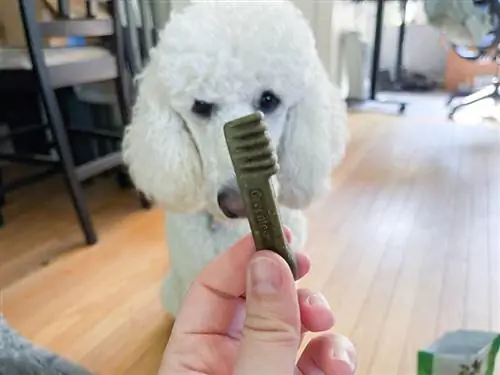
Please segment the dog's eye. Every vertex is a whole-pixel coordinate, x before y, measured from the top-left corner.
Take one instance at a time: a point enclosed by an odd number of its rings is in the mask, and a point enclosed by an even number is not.
[[[280,100],[273,92],[269,91],[264,91],[266,92],[263,92],[259,100],[258,107],[264,114],[273,112],[280,104]]]
[[[191,110],[194,113],[201,117],[205,118],[209,118],[212,114],[215,107],[216,106],[212,103],[205,102],[200,100],[195,100]]]

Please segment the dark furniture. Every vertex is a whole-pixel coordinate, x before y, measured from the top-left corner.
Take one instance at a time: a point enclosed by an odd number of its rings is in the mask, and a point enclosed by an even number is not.
[[[458,92],[451,95],[448,101],[448,105],[451,105],[448,117],[452,121],[457,111],[468,106],[482,101],[486,99],[493,99],[496,104],[500,99],[500,0],[475,0],[474,2],[476,7],[481,7],[489,16],[492,21],[493,27],[489,34],[485,35],[480,45],[471,47],[452,44],[452,49],[460,58],[471,61],[476,61],[480,59],[488,59],[496,63],[496,72],[490,84],[476,92],[470,93],[464,93]],[[460,98],[459,103],[454,103],[457,98]]]
[[[58,10],[52,9],[54,20],[41,22],[35,18],[35,0],[18,0],[27,43],[27,49],[3,49],[1,53],[7,57],[0,66],[0,92],[17,92],[38,97],[41,104],[41,124],[12,128],[7,136],[0,137],[0,143],[7,137],[14,139],[36,135],[50,134],[44,145],[46,153],[41,155],[44,150],[31,154],[24,154],[16,150],[12,153],[0,153],[0,160],[39,165],[44,167],[41,171],[14,181],[2,181],[0,168],[0,211],[7,192],[41,180],[58,172],[62,173],[87,244],[97,243],[97,236],[83,193],[82,182],[104,172],[122,169],[122,161],[119,147],[124,127],[130,120],[134,94],[133,75],[137,74],[147,60],[152,41],[156,39],[155,29],[151,22],[151,13],[148,9],[149,1],[139,1],[141,27],[129,0],[109,0],[105,2],[94,0],[86,0],[86,17],[74,20],[70,16],[69,1],[58,0]],[[66,88],[95,82],[113,82],[114,94],[118,103],[122,127],[114,129],[80,128],[68,124],[68,117],[61,105],[60,95]],[[113,144],[113,151],[77,165],[72,147],[72,140],[83,138],[89,140],[104,140]],[[63,37],[78,36],[94,42],[84,46],[55,48],[44,48],[43,37]],[[106,6],[110,17],[105,19],[96,18],[97,6]],[[149,207],[149,202],[140,195],[142,207]]]
[[[396,106],[399,114],[403,114],[405,112],[407,103],[401,101],[387,100],[381,100],[377,98],[380,68],[380,59],[382,43],[384,20],[385,2],[390,1],[400,1],[402,17],[406,17],[407,0],[355,0],[353,1],[358,3],[366,1],[376,1],[377,10],[376,15],[375,26],[370,77],[370,90],[368,99],[362,100],[348,101],[349,107],[360,108],[365,103],[387,104]],[[400,26],[398,42],[397,64],[401,65],[402,60],[404,37],[406,27],[405,18],[403,18],[403,21]],[[397,74],[401,75],[401,67],[397,67]]]
[[[497,104],[500,100],[500,51],[496,51],[495,57],[491,57],[496,64],[496,72],[490,84],[473,93],[467,93],[464,95],[460,95],[460,93],[455,93],[450,96],[448,103],[450,105],[450,110],[448,114],[448,119],[453,120],[456,113],[461,109],[484,100],[491,99]],[[453,104],[456,99],[460,98],[459,103]]]
[[[406,20],[407,16],[408,0],[400,0],[400,12],[402,21],[398,29],[398,42],[396,62],[395,71],[395,81],[398,83],[402,81],[403,75],[403,63],[404,45],[406,33]]]

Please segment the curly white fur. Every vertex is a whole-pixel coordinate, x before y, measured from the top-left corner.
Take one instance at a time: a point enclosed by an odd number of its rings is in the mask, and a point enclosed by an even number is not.
[[[201,2],[193,4],[173,16],[161,34],[160,41],[151,54],[151,60],[140,78],[139,92],[132,123],[127,128],[123,144],[125,160],[136,187],[167,209],[167,234],[170,253],[171,270],[164,287],[164,300],[167,309],[175,315],[186,291],[193,279],[208,262],[249,230],[246,220],[225,218],[218,205],[217,194],[225,186],[234,186],[234,174],[223,134],[223,124],[232,119],[254,112],[260,94],[265,90],[272,90],[281,100],[280,106],[265,118],[278,154],[280,169],[276,179],[283,220],[295,233],[295,247],[304,246],[306,223],[301,211],[328,190],[331,172],[344,155],[347,136],[345,105],[338,90],[331,82],[318,56],[312,31],[300,11],[287,0],[274,0],[267,2]],[[195,99],[216,104],[216,110],[210,118],[202,118],[191,111]]]

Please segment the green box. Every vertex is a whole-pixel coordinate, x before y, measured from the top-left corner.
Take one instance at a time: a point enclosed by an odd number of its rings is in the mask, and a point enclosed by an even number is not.
[[[494,375],[495,362],[500,345],[500,334],[491,332],[467,330],[458,330],[445,334],[428,347],[418,352],[417,365],[418,369],[417,375]]]

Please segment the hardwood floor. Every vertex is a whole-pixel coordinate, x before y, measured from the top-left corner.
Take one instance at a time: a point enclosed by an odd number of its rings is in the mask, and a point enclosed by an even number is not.
[[[412,109],[406,117],[373,114],[351,116],[352,139],[346,159],[334,175],[334,189],[325,202],[310,209],[310,239],[306,250],[311,255],[313,270],[301,285],[323,291],[337,315],[337,330],[351,337],[359,351],[359,375],[411,375],[416,373],[416,350],[429,344],[444,331],[462,327],[500,330],[500,125],[461,125],[446,122],[444,114],[434,113],[420,102],[420,109]],[[98,374],[155,374],[166,339],[169,320],[162,311],[158,300],[160,282],[168,264],[163,233],[162,212],[142,211],[131,193],[118,190],[111,181],[100,181],[88,189],[88,196],[100,235],[100,242],[91,248],[78,247],[81,238],[68,200],[59,182],[55,180],[12,196],[6,209],[7,225],[0,232],[0,282],[4,287],[0,308],[11,323],[30,339],[82,363]]]

